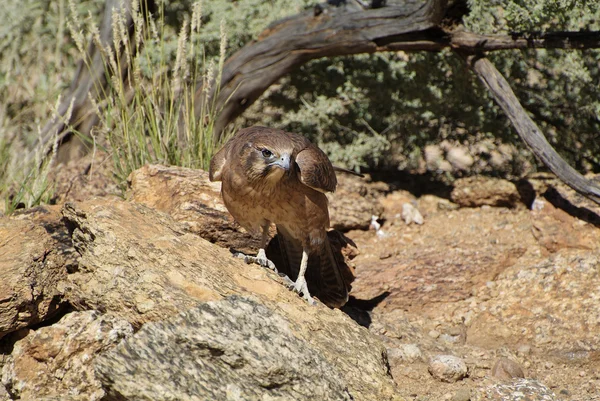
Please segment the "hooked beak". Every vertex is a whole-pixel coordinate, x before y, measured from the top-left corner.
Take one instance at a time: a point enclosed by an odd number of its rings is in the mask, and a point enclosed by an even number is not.
[[[282,169],[287,172],[290,170],[290,160],[291,158],[289,154],[283,153],[280,157],[280,158],[272,163],[271,164],[272,166],[281,168]]]

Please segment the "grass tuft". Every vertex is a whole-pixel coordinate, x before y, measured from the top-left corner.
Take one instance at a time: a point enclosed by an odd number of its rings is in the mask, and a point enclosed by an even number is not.
[[[102,43],[98,29],[90,18],[85,29],[76,18],[71,18],[68,25],[76,44],[86,29],[100,53],[109,88],[96,88],[96,92],[101,94],[101,100],[89,97],[100,122],[94,133],[112,156],[115,174],[119,187],[125,189],[127,178],[132,171],[148,163],[157,163],[195,168],[207,168],[215,148],[213,137],[213,126],[218,111],[212,103],[201,108],[199,118],[195,114],[198,98],[196,92],[197,83],[201,82],[204,88],[209,88],[213,81],[219,82],[224,61],[227,42],[224,24],[221,30],[221,44],[222,48],[216,73],[213,62],[207,61],[204,45],[200,39],[201,15],[201,3],[195,3],[190,16],[186,16],[179,30],[176,48],[172,48],[163,8],[158,9],[158,16],[144,15],[140,3],[134,0],[132,7],[133,33],[129,34],[125,9],[121,7],[113,10],[113,41],[110,45]],[[86,51],[80,54],[88,67],[93,69],[90,56]],[[121,56],[115,55],[113,49],[123,49]],[[82,43],[77,49],[85,48]]]

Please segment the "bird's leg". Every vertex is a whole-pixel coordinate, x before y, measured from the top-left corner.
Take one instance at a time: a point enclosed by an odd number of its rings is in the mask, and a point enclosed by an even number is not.
[[[312,305],[316,303],[311,296],[309,292],[305,276],[308,264],[308,254],[306,250],[307,249],[303,249],[302,257],[298,277],[294,285],[294,291],[301,293],[308,303]]]
[[[247,255],[240,253],[235,254],[235,256],[243,259],[247,263],[255,263],[272,270],[278,272],[273,262],[267,258],[265,250],[269,236],[268,229],[269,231],[270,222],[268,222],[262,226],[261,238],[261,242],[260,247],[258,253],[256,257]]]

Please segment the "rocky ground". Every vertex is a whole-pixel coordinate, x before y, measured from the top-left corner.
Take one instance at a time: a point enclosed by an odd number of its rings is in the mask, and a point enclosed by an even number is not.
[[[517,399],[600,400],[600,361],[599,357],[600,301],[599,221],[600,207],[579,197],[552,178],[540,176],[527,182],[537,195],[529,208],[522,201],[517,187],[508,182],[484,178],[459,180],[451,194],[452,201],[432,195],[423,195],[417,198],[407,191],[394,191],[381,198],[385,219],[379,231],[353,231],[347,234],[356,241],[361,253],[355,260],[357,277],[353,290],[354,297],[360,300],[376,300],[371,311],[369,329],[383,340],[388,350],[392,375],[405,399],[426,400],[447,400],[476,399]],[[440,380],[432,372],[431,359],[443,354],[459,357],[467,367],[467,374]],[[531,398],[518,398],[508,383],[518,377],[525,377],[547,387],[543,389],[530,381]],[[406,203],[413,205],[423,215],[423,224],[405,224],[401,206]]]
[[[356,275],[350,302],[341,311],[309,306],[285,288],[277,275],[232,258],[227,248],[254,250],[257,242],[231,220],[218,197],[218,186],[208,182],[204,172],[150,165],[132,174],[127,201],[107,195],[110,179],[97,172],[84,177],[64,168],[56,204],[0,219],[0,399],[248,399],[463,400],[600,400],[600,207],[573,193],[550,175],[539,175],[517,183],[481,177],[458,180],[452,188],[415,176],[373,178],[340,177],[340,189],[331,198],[332,224],[354,241],[360,253],[353,259]]]

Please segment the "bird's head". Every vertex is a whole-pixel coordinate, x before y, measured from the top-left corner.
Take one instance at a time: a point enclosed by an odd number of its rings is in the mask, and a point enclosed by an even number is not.
[[[293,168],[294,163],[291,146],[279,146],[271,144],[268,145],[260,143],[249,143],[246,149],[246,158],[245,163],[246,173],[248,177],[252,181],[259,179],[264,180],[269,183],[273,184],[282,179],[282,177],[290,175]]]

